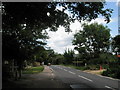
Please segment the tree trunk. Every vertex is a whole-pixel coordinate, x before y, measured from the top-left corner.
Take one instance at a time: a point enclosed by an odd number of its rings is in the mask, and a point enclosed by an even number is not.
[[[15,70],[15,80],[18,80],[18,72],[19,71]]]
[[[20,70],[18,71],[19,77],[17,78],[21,79],[22,75],[22,70]]]

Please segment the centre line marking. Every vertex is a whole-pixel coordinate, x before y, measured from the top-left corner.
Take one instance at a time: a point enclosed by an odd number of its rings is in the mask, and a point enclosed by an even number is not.
[[[76,73],[69,71],[69,73],[73,74],[77,74]]]
[[[91,82],[94,82],[92,80],[80,75],[77,76],[87,80]]]

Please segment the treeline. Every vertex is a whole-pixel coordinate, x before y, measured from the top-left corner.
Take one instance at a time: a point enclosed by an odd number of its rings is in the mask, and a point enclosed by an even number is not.
[[[63,56],[65,58],[60,61],[64,64],[71,64],[75,63],[76,60],[81,61],[87,64],[109,64],[109,65],[113,63],[113,62],[117,62],[118,60],[117,54],[118,55],[120,51],[120,35],[114,36],[116,37],[111,37],[110,34],[110,29],[108,27],[101,25],[103,24],[94,23],[89,25],[88,24],[84,24],[83,26],[83,30],[80,30],[79,32],[74,35],[74,38],[73,42],[72,42],[75,47],[74,50],[65,50],[64,54],[60,55],[62,59]],[[78,54],[75,54],[75,50],[79,51],[78,52]]]

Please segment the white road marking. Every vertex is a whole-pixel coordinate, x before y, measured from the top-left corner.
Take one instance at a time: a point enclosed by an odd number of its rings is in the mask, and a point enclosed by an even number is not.
[[[109,79],[114,80],[120,81],[119,79],[115,79],[110,77],[99,75],[88,72],[84,71],[82,71],[86,73],[95,75],[101,77]]]
[[[99,75],[97,75],[97,76],[109,79],[114,80],[120,81],[119,79],[115,79],[110,77]]]
[[[51,68],[50,69],[53,73],[54,70]]]
[[[73,74],[77,74],[76,73],[69,71],[69,73]]]
[[[77,76],[87,80],[91,82],[94,82],[92,80],[80,75]]]
[[[59,69],[63,69],[64,68],[58,67]]]
[[[64,71],[67,71],[65,68]]]
[[[114,90],[116,90],[108,86],[106,86],[104,87]]]

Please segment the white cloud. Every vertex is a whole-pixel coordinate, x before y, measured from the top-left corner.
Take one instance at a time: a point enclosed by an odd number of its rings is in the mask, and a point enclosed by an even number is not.
[[[99,24],[106,24],[105,19],[103,18],[98,18],[96,19],[91,21],[89,24],[97,22]]]
[[[80,30],[83,30],[82,25],[84,23],[83,20],[80,24],[80,22],[76,20],[75,23],[71,23],[70,27],[72,31],[73,32],[69,33],[65,32],[65,28],[63,27],[61,27],[57,30],[59,31],[54,32],[47,30],[48,34],[50,38],[50,39],[47,40],[48,44],[47,45],[53,49],[54,49],[55,52],[62,53],[62,55],[67,48],[68,50],[68,48],[73,50],[74,48],[73,44],[72,46],[72,41],[74,37],[74,34]],[[89,24],[96,22],[98,22],[100,24],[107,24],[104,22],[104,18],[98,18],[94,20],[93,19],[90,23],[89,21]],[[116,18],[112,18],[114,19],[111,19],[111,23],[116,21]],[[76,53],[78,52],[76,51],[75,51]]]
[[[61,27],[57,30],[59,31],[54,32],[50,31],[48,31],[48,36],[49,34],[50,39],[46,40],[48,41],[48,46],[55,50],[55,51],[59,53],[63,53],[67,48],[69,48],[73,49],[74,47],[72,45],[73,33],[74,32],[70,33],[65,32],[65,28]]]
[[[83,30],[82,26],[83,22],[82,20],[81,23],[77,20],[75,20],[75,23],[71,23],[70,28],[73,32],[74,33],[75,33],[80,30]]]
[[[104,24],[105,26],[106,23],[104,18],[98,18],[94,20],[93,20],[88,24],[91,24],[97,22],[99,24]],[[115,18],[111,18],[110,21],[110,23],[116,22],[118,18],[116,16]]]

